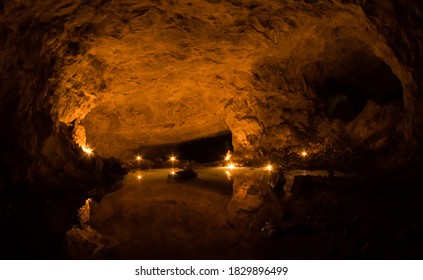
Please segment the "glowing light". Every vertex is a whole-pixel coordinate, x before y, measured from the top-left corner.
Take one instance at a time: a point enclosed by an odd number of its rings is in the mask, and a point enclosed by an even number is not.
[[[273,170],[273,166],[270,164],[269,163],[266,167],[266,168],[268,171],[272,171]]]
[[[225,171],[225,173],[227,177],[228,180],[230,180],[232,175],[229,171]]]
[[[229,161],[232,155],[231,155],[230,151],[228,151],[225,157],[225,161]]]
[[[142,159],[143,158],[139,155],[137,155],[136,158],[137,161],[141,161]]]
[[[170,172],[171,175],[174,176],[176,175],[176,172],[173,168]]]
[[[169,160],[172,162],[175,162],[176,161],[176,157],[173,155],[172,155]]]
[[[302,158],[303,157],[306,157],[308,154],[304,149],[301,153]]]
[[[138,182],[139,181],[141,181],[142,177],[142,175],[137,175]]]
[[[228,164],[227,168],[232,169],[236,168],[234,167],[236,166],[232,163]]]
[[[89,146],[82,146],[82,150],[88,155],[91,155],[93,153],[93,149],[88,147]]]

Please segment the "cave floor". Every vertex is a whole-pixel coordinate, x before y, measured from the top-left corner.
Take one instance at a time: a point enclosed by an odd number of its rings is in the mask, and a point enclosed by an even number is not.
[[[287,183],[283,189],[274,189],[269,184],[275,177],[263,169],[241,168],[232,171],[229,178],[225,168],[196,167],[197,178],[187,181],[178,181],[168,176],[170,169],[138,170],[128,173],[120,190],[105,195],[99,203],[93,201],[90,206],[90,216],[87,225],[80,231],[81,239],[73,237],[67,248],[70,258],[95,259],[405,259],[421,258],[423,249],[423,223],[419,215],[423,212],[421,198],[423,193],[417,182],[391,177],[348,177],[338,173],[331,177],[324,171],[293,171],[285,173],[285,179],[294,178],[290,188]]]

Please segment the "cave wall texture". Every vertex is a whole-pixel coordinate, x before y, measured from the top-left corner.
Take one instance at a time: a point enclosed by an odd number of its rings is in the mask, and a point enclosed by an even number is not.
[[[125,159],[132,157],[137,149],[144,146],[177,143],[231,132],[235,151],[242,159],[279,158],[305,148],[312,150],[315,160],[332,159],[337,163],[349,151],[392,153],[405,160],[418,151],[423,137],[422,82],[423,4],[420,0],[352,1],[235,0],[229,1],[210,0],[172,1],[99,0],[95,1],[46,0],[40,1],[1,0],[0,5],[0,54],[1,154],[4,174],[26,174],[29,179],[41,172],[38,164],[58,167],[76,173],[74,165],[65,167],[70,154],[76,153],[74,144],[89,145],[101,156]]]

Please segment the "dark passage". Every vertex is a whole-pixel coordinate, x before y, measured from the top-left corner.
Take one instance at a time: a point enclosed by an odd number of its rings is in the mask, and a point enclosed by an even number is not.
[[[403,91],[401,82],[395,75],[389,65],[388,65],[373,53],[373,51],[361,42],[352,40],[354,41],[336,42],[323,53],[320,60],[310,64],[304,68],[304,77],[317,96],[316,111],[323,113],[329,118],[349,121],[353,119],[362,112],[369,100],[374,101],[379,104],[384,104],[392,102],[402,102],[403,98]]]
[[[205,138],[191,141],[183,143],[174,148],[179,158],[197,162],[200,163],[206,163],[218,161],[223,159],[228,150],[233,150],[232,141],[232,136],[230,133],[223,135],[209,138]]]
[[[180,160],[185,160],[194,161],[198,163],[209,163],[219,161],[223,159],[227,152],[229,150],[233,151],[232,140],[232,136],[229,131],[227,134],[211,137],[199,139],[178,144],[163,145],[157,146],[151,146],[140,148],[136,153],[142,154],[144,158],[154,161],[159,162],[167,161],[171,155],[175,155]]]
[[[354,67],[354,63],[348,70],[338,76],[329,77],[325,80],[323,88],[319,90],[320,95],[326,100],[326,110],[329,118],[337,118],[346,121],[352,120],[356,116],[363,110],[369,100],[372,100],[379,104],[385,104],[394,101],[401,101],[403,95],[401,82],[392,72],[389,66],[375,56],[369,58],[368,54],[357,54],[358,61],[364,61],[363,64],[367,67]]]

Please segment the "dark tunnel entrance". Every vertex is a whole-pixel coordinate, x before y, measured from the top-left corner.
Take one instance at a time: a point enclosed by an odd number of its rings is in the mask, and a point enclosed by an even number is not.
[[[224,156],[227,152],[229,150],[233,151],[232,141],[232,137],[231,133],[226,134],[214,137],[205,138],[191,141],[180,144],[175,147],[175,152],[179,158],[197,162],[198,163],[206,163],[215,162],[223,159]]]
[[[143,155],[144,158],[158,162],[165,161],[172,155],[175,155],[178,159],[192,161],[199,163],[209,163],[223,160],[228,150],[233,151],[232,140],[232,134],[229,132],[224,134],[212,137],[203,138],[185,142],[178,144],[145,147],[138,152]]]
[[[305,74],[306,79],[314,90],[317,96],[318,100],[316,107],[316,111],[325,114],[328,118],[335,119],[339,119],[343,121],[350,121],[363,111],[368,101],[372,100],[379,104],[384,104],[392,102],[402,102],[403,98],[403,91],[401,82],[393,73],[391,69],[387,64],[368,49],[362,48],[355,52],[349,51],[348,55],[334,59],[333,57],[327,58],[323,54],[323,59],[306,69]]]

